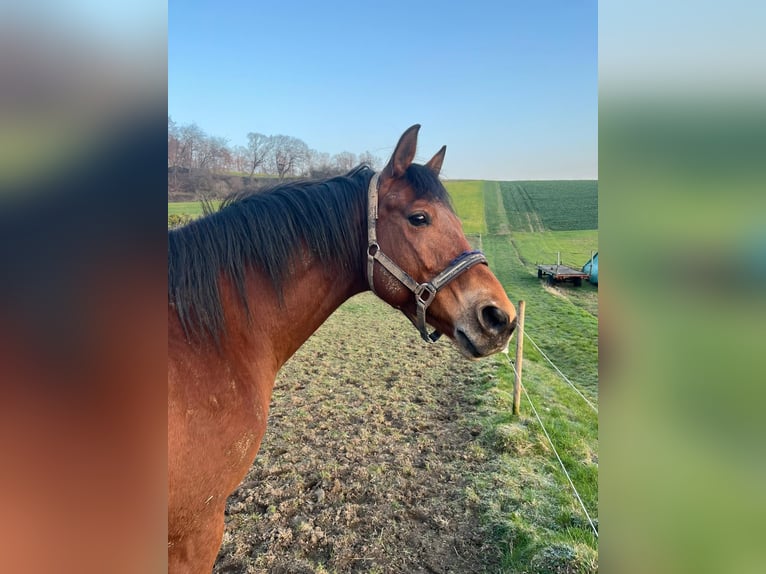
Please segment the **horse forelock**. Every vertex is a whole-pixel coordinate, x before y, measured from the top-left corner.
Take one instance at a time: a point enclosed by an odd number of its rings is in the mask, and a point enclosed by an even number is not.
[[[452,209],[450,197],[446,189],[436,173],[429,168],[423,165],[413,163],[407,169],[405,173],[405,179],[412,189],[416,199],[423,199],[440,201]]]

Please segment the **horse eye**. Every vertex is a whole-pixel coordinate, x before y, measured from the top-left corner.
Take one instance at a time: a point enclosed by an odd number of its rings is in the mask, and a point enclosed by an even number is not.
[[[425,226],[430,224],[430,219],[428,215],[422,212],[418,212],[413,214],[408,217],[410,224],[416,227]]]

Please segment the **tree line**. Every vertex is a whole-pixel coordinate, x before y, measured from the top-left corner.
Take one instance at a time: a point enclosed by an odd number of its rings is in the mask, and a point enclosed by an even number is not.
[[[347,172],[360,163],[367,163],[376,170],[380,166],[382,160],[368,151],[358,154],[346,151],[333,155],[312,149],[301,139],[281,134],[267,135],[256,132],[248,132],[246,145],[231,146],[226,138],[209,135],[196,124],[178,125],[168,116],[168,172],[180,172],[235,173],[252,177],[258,174],[275,176],[281,179],[287,176],[322,178]]]

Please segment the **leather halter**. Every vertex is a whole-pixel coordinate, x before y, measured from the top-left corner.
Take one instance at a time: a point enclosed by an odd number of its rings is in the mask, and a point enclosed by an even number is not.
[[[415,324],[424,340],[432,344],[442,335],[437,330],[429,334],[426,322],[426,311],[438,292],[448,283],[470,268],[479,263],[487,264],[486,256],[480,251],[465,251],[457,257],[441,272],[429,282],[419,283],[402,269],[391,259],[383,253],[377,241],[376,224],[378,217],[378,195],[379,173],[375,173],[370,182],[368,190],[368,281],[371,289],[375,294],[374,281],[374,267],[376,261],[415,295],[417,307],[417,318]]]

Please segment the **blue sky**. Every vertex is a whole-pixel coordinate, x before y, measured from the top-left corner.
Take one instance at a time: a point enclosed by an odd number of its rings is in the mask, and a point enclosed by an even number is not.
[[[170,1],[168,9],[168,112],[178,124],[196,123],[209,134],[227,138],[232,145],[244,144],[249,131],[300,137],[312,148],[329,153],[370,151],[386,160],[402,132],[413,123],[422,123],[417,159],[426,161],[445,143],[448,149],[443,170],[444,177],[486,179],[595,179],[597,175],[597,2],[593,0],[529,0],[450,2],[388,0],[384,2],[304,1]]]

